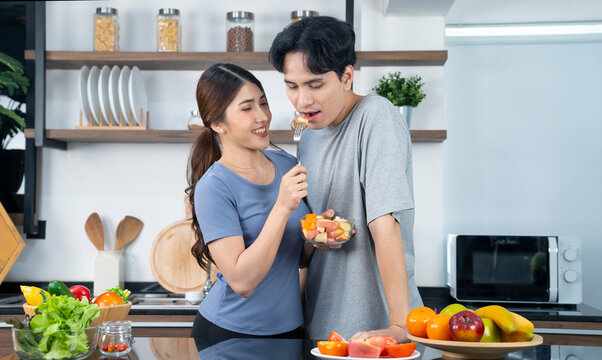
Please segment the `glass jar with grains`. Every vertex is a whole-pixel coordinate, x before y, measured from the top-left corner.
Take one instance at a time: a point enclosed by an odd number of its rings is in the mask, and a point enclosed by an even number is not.
[[[157,51],[162,52],[176,52],[181,50],[181,35],[180,12],[178,9],[164,8],[159,10],[157,17]]]
[[[94,51],[119,51],[119,36],[118,13],[117,9],[106,7],[98,7],[94,15]]]
[[[319,16],[319,14],[317,11],[309,10],[296,10],[291,12],[291,22],[294,23],[304,18],[308,17]]]
[[[249,52],[253,51],[254,45],[254,13],[243,11],[232,11],[227,13],[226,19],[227,45],[227,52]]]

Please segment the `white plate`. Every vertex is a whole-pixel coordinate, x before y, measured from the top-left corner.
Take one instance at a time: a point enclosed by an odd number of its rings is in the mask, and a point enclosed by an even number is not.
[[[87,85],[90,69],[85,65],[80,69],[79,82],[79,88],[80,104],[81,110],[83,114],[83,119],[86,119],[81,123],[89,125],[90,119],[90,109],[87,91]]]
[[[145,115],[148,110],[148,101],[146,89],[144,79],[138,67],[134,66],[132,69],[129,81],[129,86],[128,86],[130,105],[133,113],[133,117],[136,125],[140,124],[143,119],[140,118],[140,109],[142,109],[142,116],[145,117]]]
[[[108,65],[104,65],[100,71],[98,83],[98,90],[100,107],[101,107],[103,123],[110,126],[110,118],[111,110],[109,100],[108,85],[109,87],[109,77],[111,70]]]
[[[121,71],[119,77],[118,84],[119,92],[119,101],[121,109],[123,113],[124,118],[124,122],[128,124],[130,123],[130,104],[128,92],[128,85],[131,71],[128,66],[124,66]]]
[[[119,83],[120,69],[116,65],[112,67],[109,77],[108,87],[108,91],[109,101],[115,125],[119,125],[119,116],[121,108],[119,101]]]
[[[356,360],[365,360],[365,358],[349,357],[350,356],[345,357],[328,355],[321,354],[318,348],[316,347],[311,350],[311,354],[316,357],[324,359],[333,359]],[[408,357],[399,358],[383,357],[377,358],[380,359],[402,359],[406,360],[415,359],[419,357],[420,356],[420,352],[416,350],[414,350],[414,352]]]
[[[100,112],[100,106],[98,94],[98,83],[100,72],[99,67],[93,66],[90,71],[87,84],[87,88],[88,100],[95,124],[99,124]]]

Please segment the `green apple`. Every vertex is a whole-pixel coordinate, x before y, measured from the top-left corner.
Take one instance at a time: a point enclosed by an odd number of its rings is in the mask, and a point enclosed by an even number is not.
[[[496,324],[490,319],[488,318],[482,318],[482,319],[484,326],[484,332],[480,342],[500,342],[501,340],[500,331]]]
[[[452,316],[459,312],[467,309],[466,307],[460,304],[456,303],[449,305],[440,311],[440,314],[448,314],[451,316]]]

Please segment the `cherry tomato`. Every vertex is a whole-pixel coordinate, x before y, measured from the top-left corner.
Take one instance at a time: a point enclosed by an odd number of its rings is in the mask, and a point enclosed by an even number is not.
[[[348,346],[347,342],[335,341],[320,341],[316,343],[321,354],[327,355],[338,356],[343,356],[343,357],[348,355]]]
[[[101,350],[104,351],[108,351],[108,345],[102,345]]]
[[[332,331],[329,336],[328,339],[328,341],[333,341],[346,342],[345,338],[336,332],[334,331]]]
[[[117,294],[112,292],[104,292],[95,299],[93,303],[99,306],[100,307],[104,306],[119,305],[123,305],[124,303],[123,298]]]
[[[414,351],[416,347],[416,343],[404,343],[406,344],[401,344],[385,346],[385,350],[390,356],[394,358],[403,357],[407,357],[411,355]]]
[[[117,349],[118,352],[122,352],[126,350],[127,350],[128,346],[125,344],[118,344]]]
[[[107,350],[105,351],[110,352],[114,352],[116,347],[114,344],[109,344]]]

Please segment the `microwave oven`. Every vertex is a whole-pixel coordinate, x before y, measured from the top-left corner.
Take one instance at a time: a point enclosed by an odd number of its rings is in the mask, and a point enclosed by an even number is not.
[[[539,303],[562,304],[579,304],[582,300],[582,278],[581,243],[579,238],[567,236],[543,236],[465,235],[449,234],[447,241],[447,282],[451,296],[460,301],[475,302]]]

